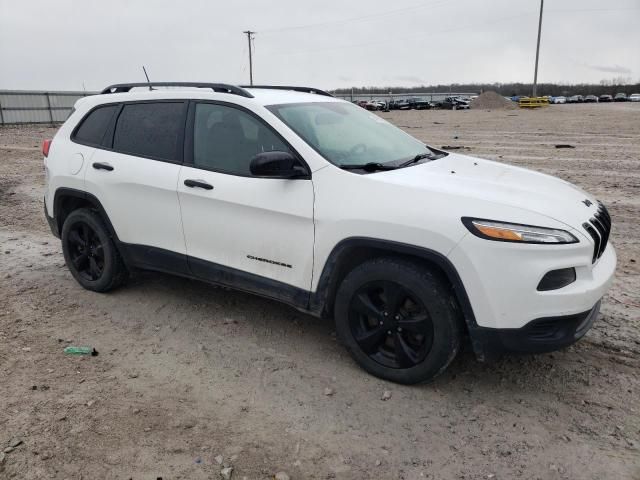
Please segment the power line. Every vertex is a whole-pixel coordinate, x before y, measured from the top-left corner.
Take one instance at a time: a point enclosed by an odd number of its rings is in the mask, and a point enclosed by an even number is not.
[[[299,25],[286,27],[267,29],[261,29],[261,33],[267,34],[295,30],[299,30],[311,28],[322,27],[332,25],[338,25],[363,21],[376,18],[385,17],[434,6],[441,4],[450,4],[451,0],[439,0],[434,2],[421,4],[388,11],[374,13],[361,16],[346,18],[311,24]]]
[[[398,35],[388,38],[366,42],[323,47],[299,51],[279,51],[272,54],[274,55],[300,55],[319,52],[342,50],[380,44],[390,44],[403,41],[411,37],[418,37],[422,38],[431,36],[438,34],[446,33],[505,22],[535,15],[536,11],[531,11],[525,13],[496,18],[482,22],[473,22],[451,28],[439,29],[441,30],[432,29],[425,31],[414,32],[402,35]],[[546,10],[547,13],[569,13],[597,11],[605,12],[638,10],[638,6],[629,8],[591,9],[584,9]],[[309,26],[289,27],[292,28],[306,28]],[[432,6],[426,4],[422,6]]]
[[[288,52],[279,51],[272,55],[298,55],[328,51],[341,50],[363,47],[382,44],[387,45],[399,42],[405,42],[408,38],[415,37],[424,38],[440,34],[470,29],[471,28],[495,24],[530,16],[536,12],[529,12],[521,14],[502,17],[483,22],[475,22],[444,29],[413,32],[411,33],[373,41],[354,44],[340,45],[300,51]]]
[[[451,4],[451,0],[442,0],[431,3],[416,5],[399,9],[382,12],[361,16],[335,20],[317,23],[277,28],[265,29],[261,29],[261,34],[268,34],[288,31],[293,30],[297,30],[341,24],[358,22],[370,19],[382,17],[388,17],[393,15],[435,6],[442,4]],[[621,11],[638,10],[638,7],[626,7],[621,8],[597,8],[575,9],[563,9],[547,10],[551,13],[571,13],[594,12],[614,12]]]

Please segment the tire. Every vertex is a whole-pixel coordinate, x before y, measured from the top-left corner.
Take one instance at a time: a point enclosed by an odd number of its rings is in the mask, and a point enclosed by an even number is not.
[[[446,369],[460,349],[463,327],[458,307],[449,284],[440,275],[405,260],[390,258],[381,258],[365,262],[350,272],[344,279],[337,292],[334,312],[338,337],[358,364],[372,375],[401,384],[413,384],[431,381]]]
[[[73,276],[80,285],[86,289],[98,292],[106,292],[114,289],[123,284],[128,277],[128,271],[100,215],[92,210],[84,208],[73,211],[66,218],[62,228],[61,237],[63,252],[66,264]]]

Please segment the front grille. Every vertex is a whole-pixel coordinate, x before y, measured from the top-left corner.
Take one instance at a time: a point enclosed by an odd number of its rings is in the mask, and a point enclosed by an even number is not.
[[[594,250],[592,259],[592,263],[594,263],[601,257],[605,250],[607,245],[611,229],[611,218],[606,208],[602,203],[598,201],[598,207],[597,211],[592,218],[590,218],[588,222],[583,223],[583,227],[594,240]]]

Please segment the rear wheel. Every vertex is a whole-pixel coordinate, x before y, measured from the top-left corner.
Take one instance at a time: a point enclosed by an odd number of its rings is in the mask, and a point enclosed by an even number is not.
[[[78,209],[69,214],[63,225],[61,236],[64,257],[68,268],[76,280],[86,289],[100,292],[104,292],[114,289],[125,281],[128,275],[126,268],[112,240],[102,219],[98,213],[88,209]]]
[[[335,305],[336,332],[357,363],[373,375],[396,382],[410,384],[432,380],[448,366],[459,350],[462,333],[461,321],[449,285],[436,274],[406,261],[389,258],[369,261],[357,267],[346,276],[337,293]]]

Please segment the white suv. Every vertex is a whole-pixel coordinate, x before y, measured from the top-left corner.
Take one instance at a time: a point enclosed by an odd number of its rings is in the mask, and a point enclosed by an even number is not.
[[[604,206],[585,192],[560,179],[508,165],[446,152],[427,146],[373,113],[313,88],[159,83],[113,85],[97,95],[83,98],[53,139],[43,144],[47,177],[45,212],[53,233],[61,238],[66,264],[82,287],[103,293],[121,284],[132,269],[157,270],[233,287],[285,302],[307,313],[335,318],[338,335],[358,363],[370,373],[399,383],[430,381],[452,361],[466,336],[481,361],[504,351],[537,352],[553,350],[573,343],[591,327],[615,272],[616,255],[608,240],[612,222]]]

